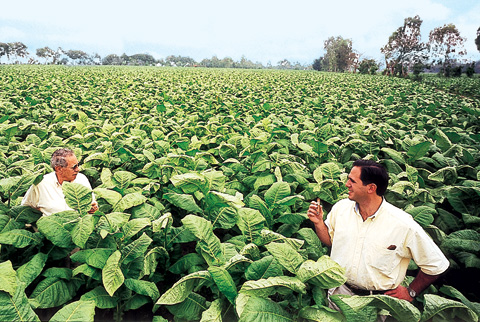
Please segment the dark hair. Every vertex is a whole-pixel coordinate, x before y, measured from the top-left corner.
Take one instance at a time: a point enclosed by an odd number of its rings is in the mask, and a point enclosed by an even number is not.
[[[384,195],[388,186],[389,177],[387,171],[384,166],[372,160],[367,160],[359,159],[354,162],[353,166],[359,167],[361,170],[360,178],[364,185],[374,183],[377,187],[376,191],[377,195],[382,196]]]
[[[67,166],[67,161],[64,159],[68,156],[74,155],[74,152],[70,149],[66,148],[62,148],[57,150],[52,154],[51,161],[51,166],[54,170],[57,166],[59,166],[63,168]]]

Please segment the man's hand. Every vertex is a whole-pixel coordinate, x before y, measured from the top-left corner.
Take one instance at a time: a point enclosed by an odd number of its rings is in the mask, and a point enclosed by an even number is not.
[[[400,285],[396,288],[385,292],[385,295],[391,296],[396,298],[406,300],[410,302],[414,301],[412,300],[414,299],[410,296],[407,288],[401,285]]]
[[[323,222],[323,209],[321,205],[320,199],[317,198],[317,201],[312,201],[309,207],[307,214],[310,220],[315,224]]]
[[[92,206],[90,210],[88,212],[89,214],[93,214],[94,212],[98,210],[98,203],[96,202],[92,202]]]

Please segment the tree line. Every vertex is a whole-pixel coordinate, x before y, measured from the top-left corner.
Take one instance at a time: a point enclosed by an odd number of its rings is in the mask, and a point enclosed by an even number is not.
[[[37,48],[34,56],[27,51],[28,47],[21,42],[14,42],[6,43],[0,42],[0,64],[3,55],[7,58],[7,62],[17,64],[22,62],[30,64],[76,65],[122,65],[147,66],[197,67],[259,69],[267,68],[278,69],[312,69],[309,64],[303,65],[298,62],[291,62],[286,59],[280,60],[275,66],[269,63],[265,66],[259,62],[252,62],[243,55],[238,62],[229,57],[221,59],[215,56],[209,59],[204,59],[200,61],[196,61],[192,58],[179,55],[172,55],[168,56],[164,59],[157,59],[149,54],[140,54],[128,55],[124,53],[123,55],[112,54],[102,57],[97,53],[89,54],[81,50],[65,50],[59,47],[55,50],[48,47]]]
[[[461,59],[467,54],[464,45],[467,40],[460,33],[454,24],[446,24],[431,31],[427,42],[422,42],[420,30],[423,20],[417,15],[413,17],[409,17],[404,20],[404,24],[392,33],[387,42],[380,50],[384,56],[385,62],[384,74],[400,76],[405,76],[410,72],[417,74],[426,69],[438,68],[446,76],[461,72],[465,68],[470,77],[474,71],[474,62],[467,62]],[[352,40],[338,36],[328,38],[324,43],[325,55],[315,60],[312,66],[314,70],[340,72],[347,72],[376,73],[381,63],[371,59],[361,59],[361,55],[353,49]],[[478,50],[480,51],[480,26],[475,41]]]

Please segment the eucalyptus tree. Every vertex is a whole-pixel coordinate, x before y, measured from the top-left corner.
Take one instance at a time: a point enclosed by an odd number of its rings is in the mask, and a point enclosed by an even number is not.
[[[417,14],[415,17],[409,17],[404,20],[404,24],[391,34],[387,44],[381,48],[381,51],[384,55],[387,68],[387,73],[391,75],[397,74],[406,75],[408,71],[414,64],[423,62],[426,58],[425,52],[426,46],[421,40],[420,27],[423,22]]]
[[[466,55],[466,51],[464,45],[466,38],[461,37],[460,33],[454,24],[445,24],[444,26],[435,28],[429,33],[429,46],[435,62],[441,63],[443,72],[447,76],[449,69],[456,60],[457,57]]]

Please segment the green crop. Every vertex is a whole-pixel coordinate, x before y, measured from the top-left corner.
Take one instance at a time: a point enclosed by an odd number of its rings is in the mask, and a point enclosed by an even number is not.
[[[0,66],[0,320],[39,320],[40,308],[56,308],[51,321],[92,321],[100,311],[117,322],[140,312],[152,320],[251,321],[374,321],[382,309],[399,321],[442,320],[478,321],[478,272],[480,268],[480,101],[443,92],[427,84],[379,76],[292,71],[262,71],[110,67]],[[326,210],[346,195],[345,176],[357,158],[377,159],[388,168],[391,178],[387,200],[411,214],[440,246],[453,265],[442,281],[429,288],[414,305],[387,296],[334,297],[342,313],[326,308],[326,290],[345,282],[343,268],[328,257],[328,249],[321,245],[306,215],[310,201],[320,197]],[[72,147],[81,164],[81,171],[90,179],[100,210],[88,215],[92,191],[75,184],[64,184],[65,197],[72,210],[46,217],[19,203],[29,186],[51,171],[48,158],[57,147]],[[469,277],[468,285],[460,281]]]

